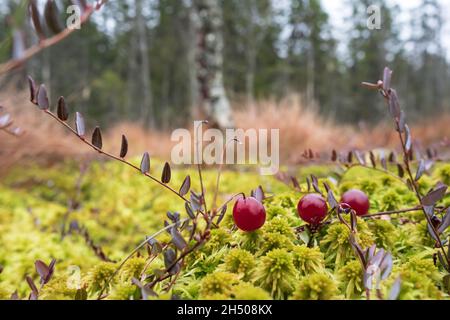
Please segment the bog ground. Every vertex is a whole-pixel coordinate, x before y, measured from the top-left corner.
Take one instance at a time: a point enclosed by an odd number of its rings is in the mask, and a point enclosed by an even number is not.
[[[53,278],[42,289],[39,299],[74,299],[79,296],[79,289],[85,289],[89,299],[97,298],[100,290],[119,264],[137,244],[162,227],[167,211],[180,212],[182,218],[188,217],[182,204],[169,193],[118,163],[93,161],[80,171],[79,163],[67,162],[45,170],[40,167],[15,168],[1,183],[0,234],[1,244],[0,263],[3,267],[0,289],[1,298],[7,299],[17,290],[19,297],[24,298],[31,292],[24,276],[30,275],[39,283],[34,263],[37,258],[47,263],[55,257],[56,265]],[[251,189],[261,185],[266,193],[267,221],[263,228],[253,233],[246,233],[232,228],[231,207],[227,210],[222,226],[211,231],[211,238],[202,248],[187,259],[186,264],[172,288],[165,294],[166,282],[153,288],[163,298],[170,298],[173,294],[183,299],[361,299],[365,298],[361,267],[348,241],[349,230],[335,218],[310,239],[297,228],[305,225],[297,215],[297,202],[307,189],[306,183],[301,183],[302,193],[272,177],[260,177],[250,172],[225,172],[223,178],[221,198],[226,198],[245,187]],[[393,257],[393,271],[381,285],[381,295],[387,297],[395,280],[400,276],[402,283],[399,299],[447,299],[443,281],[444,271],[433,263],[434,243],[427,232],[426,221],[420,211],[389,216],[357,219],[358,239],[363,248],[374,244],[391,252]],[[414,194],[403,184],[390,175],[359,167],[352,168],[335,184],[334,167],[304,167],[301,174],[305,177],[311,172],[319,177],[319,182],[327,181],[337,196],[351,188],[361,189],[370,196],[371,212],[407,208],[415,203]],[[150,251],[145,248],[127,262],[106,288],[107,299],[126,299],[141,297],[140,289],[130,281],[164,268],[163,257],[156,257],[149,263]],[[420,189],[426,191],[437,181],[450,182],[450,164],[436,164],[430,176],[423,177],[419,184]],[[179,185],[187,173],[194,175],[196,170],[174,169],[172,184]],[[215,170],[204,171],[206,188],[213,188],[215,181]],[[170,235],[164,231],[157,239],[162,245],[170,241]],[[162,163],[154,160],[152,171],[161,171]],[[444,206],[450,204],[448,195],[438,204]]]

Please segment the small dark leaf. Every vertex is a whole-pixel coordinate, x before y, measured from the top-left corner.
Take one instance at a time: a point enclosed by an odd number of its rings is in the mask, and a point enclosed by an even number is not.
[[[120,152],[120,157],[123,158],[127,155],[128,149],[128,143],[127,139],[125,135],[122,135],[121,147]]]
[[[365,254],[365,259],[366,261],[370,261],[373,257],[375,254],[377,247],[376,249],[376,244],[373,244],[370,248],[366,249]]]
[[[0,267],[0,274],[3,272],[4,268],[1,264]]]
[[[429,159],[433,159],[433,153],[431,149],[429,148],[426,149],[427,156]]]
[[[423,209],[426,214],[430,217],[433,217],[434,215],[434,205],[430,205],[432,206],[423,206]]]
[[[194,193],[196,192],[191,191],[190,202],[193,210],[196,211],[200,211],[201,209],[201,199]]]
[[[336,161],[338,157],[337,154],[336,150],[333,149],[332,152],[331,159],[334,163]]]
[[[47,110],[49,107],[49,101],[46,88],[44,84],[41,84],[37,93],[37,103],[38,107],[42,110]]]
[[[394,152],[392,150],[389,155],[388,160],[390,163],[394,163],[396,161],[396,157]]]
[[[436,241],[439,241],[439,236],[435,231],[432,226],[428,223],[427,224],[427,229],[432,238]]]
[[[223,219],[227,210],[227,205],[224,205],[221,210],[218,217],[217,222],[217,224],[218,226]]]
[[[415,181],[418,181],[420,179],[423,174],[425,170],[425,161],[422,159],[421,159],[418,166],[415,178]]]
[[[189,191],[191,186],[191,180],[189,175],[187,175],[184,180],[179,190],[179,194],[182,196],[186,195]]]
[[[167,216],[172,222],[176,222],[176,220],[172,212],[168,211],[166,215],[167,215]]]
[[[320,191],[317,177],[315,175],[311,175],[311,177],[312,185],[314,189],[317,193],[322,194],[322,192]]]
[[[370,156],[370,160],[373,167],[374,168],[376,168],[376,161],[374,153],[373,153],[371,150],[369,154]]]
[[[38,295],[33,291],[32,291],[29,296],[29,300],[38,300]]]
[[[102,149],[102,136],[100,128],[97,126],[94,130],[92,137],[92,143],[96,148],[101,149]]]
[[[291,176],[291,181],[293,185],[294,188],[300,191],[301,189],[300,185],[296,177]]]
[[[397,163],[398,175],[401,178],[405,177],[404,176],[404,171],[403,166],[399,163]]]
[[[162,247],[160,243],[155,239],[154,238],[150,238],[149,237],[148,242],[151,247],[151,254],[155,256],[161,253],[162,251]]]
[[[166,268],[170,270],[167,270],[172,274],[171,272],[173,268],[173,266],[172,266],[176,260],[176,252],[172,249],[170,248],[166,250],[165,251],[163,255],[164,257],[164,263]]]
[[[389,99],[389,109],[391,116],[395,119],[399,119],[400,117],[400,113],[401,111],[399,102],[397,94],[395,90],[393,89],[390,90]]]
[[[259,187],[254,190],[252,190],[251,195],[253,197],[260,202],[262,202],[264,199],[264,192],[261,186],[257,186]]]
[[[422,204],[425,206],[432,206],[434,205],[443,198],[445,194],[448,187],[449,186],[443,185],[445,184],[440,183],[432,190],[426,195],[422,198]]]
[[[188,202],[185,202],[185,209],[188,215],[191,219],[194,219],[195,217],[195,215],[191,207]]]
[[[311,185],[310,181],[308,177],[306,177],[307,189],[308,193],[311,189]]]
[[[348,163],[352,163],[353,159],[353,152],[351,151],[349,151],[347,157],[347,161]]]
[[[46,279],[49,273],[49,268],[43,261],[39,260],[35,261],[35,268],[41,279],[41,284],[45,283],[45,279]]]
[[[59,15],[58,9],[54,0],[47,0],[44,10],[44,15],[46,23],[50,30],[55,34],[56,34],[60,33],[63,29],[63,28],[60,23],[58,15]]]
[[[393,266],[393,262],[392,255],[388,252],[387,251],[380,265],[381,273],[381,280],[384,280],[388,278],[392,271]]]
[[[29,286],[36,297],[38,296],[38,290],[33,280],[30,276],[27,275],[26,278],[26,280]]]
[[[438,228],[438,233],[443,233],[450,225],[450,209],[449,207],[446,211],[446,213],[442,220],[442,221]]]
[[[391,300],[397,300],[400,293],[401,287],[401,278],[399,277],[397,277],[392,286],[390,291],[388,299]]]
[[[169,163],[166,162],[163,169],[161,179],[161,181],[165,184],[169,183],[171,179],[171,168],[169,164]]]
[[[172,243],[180,250],[183,250],[187,245],[186,241],[184,239],[177,229],[174,227],[172,227],[171,230]]]
[[[143,174],[145,174],[149,173],[150,169],[150,157],[147,151],[143,155],[140,166],[140,169]]]
[[[62,97],[59,97],[57,107],[57,115],[60,120],[65,121],[68,119],[68,113],[67,108],[64,97],[60,96]]]
[[[50,263],[48,267],[49,269],[49,271],[46,278],[45,279],[45,283],[48,283],[51,279],[53,275],[55,267],[56,261],[56,259],[52,259],[52,261]]]
[[[365,256],[364,258],[364,253],[361,248],[357,241],[356,241],[355,237],[353,233],[351,233],[349,237],[349,241],[352,246],[353,249],[358,256],[361,262],[365,265],[366,263]]]
[[[36,85],[34,79],[30,76],[28,76],[28,80],[30,96],[30,101],[34,103],[37,103],[36,98],[37,98],[36,95],[37,94],[36,89],[37,91]]]
[[[132,279],[132,283],[138,287],[140,289],[141,289],[142,298],[143,300],[147,300],[149,296],[153,296],[155,297],[157,296],[156,292],[151,289],[149,285],[150,284],[144,284],[140,281],[134,277]],[[160,274],[159,276],[161,276]]]
[[[391,70],[387,67],[385,67],[383,75],[383,88],[385,91],[389,91],[390,87],[392,74],[392,70]]]
[[[357,219],[356,212],[353,210],[351,210],[350,213],[350,219],[351,227],[352,231],[356,231],[357,225]]]
[[[41,40],[45,39],[45,35],[41,24],[41,17],[38,9],[36,4],[36,0],[30,0],[29,5],[29,12],[32,19],[33,25],[38,36],[40,40]]]
[[[330,206],[333,209],[337,208],[339,205],[339,204],[336,199],[331,189],[330,188],[327,192],[327,199]]]
[[[81,137],[84,138],[85,134],[85,125],[84,118],[81,113],[77,112],[76,113],[75,122],[76,130],[77,134]]]

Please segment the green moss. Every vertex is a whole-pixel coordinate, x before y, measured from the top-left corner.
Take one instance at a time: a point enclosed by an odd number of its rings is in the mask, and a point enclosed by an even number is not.
[[[266,223],[262,229],[264,233],[276,233],[285,236],[290,239],[295,239],[295,235],[293,230],[286,219],[282,217],[274,217]]]
[[[133,277],[139,279],[140,275],[143,270],[146,263],[145,259],[141,257],[136,257],[129,259],[125,264],[120,271],[120,277],[121,281],[130,281]]]
[[[92,292],[96,292],[100,290],[105,286],[107,290],[111,287],[112,283],[108,283],[108,282],[116,269],[115,265],[113,263],[105,262],[101,262],[98,264],[89,271],[87,278],[88,286]]]
[[[378,219],[374,219],[368,222],[370,228],[375,238],[375,242],[377,247],[386,249],[391,250],[394,246],[397,240],[397,234],[396,229],[392,223],[392,222],[385,220]]]
[[[214,299],[218,298],[217,294],[219,294],[221,298],[225,298],[230,296],[232,292],[234,286],[238,284],[239,282],[237,275],[231,273],[223,272],[216,272],[203,277],[205,278],[201,281],[200,290],[200,297],[206,299]]]
[[[33,261],[57,259],[54,277],[42,290],[40,299],[74,299],[78,288],[86,288],[90,299],[95,299],[120,262],[146,237],[162,228],[166,211],[178,211],[185,217],[184,203],[175,196],[119,163],[93,161],[82,181],[78,199],[81,205],[69,214],[68,221],[75,220],[87,229],[94,244],[101,247],[108,257],[118,263],[103,263],[81,235],[74,233],[61,236],[63,220],[67,212],[67,202],[78,194],[75,187],[79,174],[79,165],[73,161],[43,170],[36,166],[12,171],[10,176],[0,181],[0,263],[5,268],[0,275],[0,299],[8,299],[16,289],[21,298],[27,297],[30,290],[24,279],[27,274],[38,280]],[[268,220],[262,229],[248,233],[235,229],[231,212],[232,202],[219,228],[213,228],[209,242],[185,258],[183,268],[172,290],[166,293],[163,289],[169,280],[154,287],[161,299],[170,299],[173,293],[183,299],[280,299],[295,298],[299,299],[364,298],[361,280],[361,267],[348,241],[349,230],[334,217],[314,235],[311,248],[300,244],[292,228],[304,224],[296,213],[296,204],[303,194],[293,190],[273,177],[261,177],[246,169],[241,172],[224,171],[218,202],[227,200],[231,194],[252,189],[261,184],[269,197],[264,200]],[[433,256],[436,251],[434,240],[429,235],[422,211],[390,215],[390,220],[372,219],[358,219],[357,238],[362,248],[366,248],[374,243],[392,253],[394,260],[394,269],[391,276],[381,284],[386,297],[397,275],[403,280],[399,299],[448,299],[442,288],[443,268],[434,267]],[[337,198],[348,189],[361,189],[369,195],[371,212],[407,208],[418,204],[416,197],[402,182],[388,174],[369,169],[354,167],[344,173],[338,185],[330,183]],[[148,260],[145,248],[127,262],[106,288],[107,299],[135,299],[140,297],[139,289],[131,283],[131,277],[139,277]],[[450,183],[450,163],[437,163],[435,170],[418,181],[419,191],[424,194],[439,181]],[[331,175],[334,168],[326,166],[301,167],[299,178],[305,191],[305,176],[311,172],[322,179]],[[187,173],[196,178],[195,169],[173,168],[170,186],[178,189]],[[212,203],[211,191],[215,188],[216,170],[204,170],[204,181],[209,207]],[[164,269],[163,257],[157,257],[148,267],[146,274],[150,275],[156,270]],[[154,159],[151,171],[160,172],[164,162]],[[170,243],[170,235],[164,232],[158,236],[159,243]],[[199,180],[192,178],[192,190],[199,190]],[[446,196],[439,205],[450,205],[450,196]],[[79,267],[79,275],[68,272],[74,265]],[[139,165],[140,158],[131,158],[132,162]],[[206,225],[201,218],[200,229]]]
[[[224,260],[224,264],[225,270],[232,273],[236,273],[239,277],[239,278],[247,281],[251,279],[252,273],[255,266],[255,257],[249,252],[245,250],[236,248],[229,251]]]
[[[343,268],[339,270],[338,276],[341,289],[345,294],[346,298],[351,299],[356,299],[360,298],[362,293],[364,289],[363,280],[363,272],[362,267],[360,261],[354,260],[347,263]]]
[[[264,290],[249,283],[240,283],[234,287],[233,292],[231,295],[234,299],[239,300],[270,300],[271,296]]]
[[[139,290],[134,284],[130,283],[122,283],[120,284],[115,286],[111,291],[110,295],[108,295],[108,300],[134,300],[138,298],[139,298]]]
[[[63,275],[53,277],[50,282],[45,285],[40,292],[39,299],[48,300],[71,300],[75,299],[75,296],[78,288],[72,286],[67,276]]]
[[[384,193],[384,194],[381,199],[381,208],[379,208],[383,211],[386,211],[395,210],[397,207],[400,202],[401,204],[401,196],[394,190],[389,190]]]
[[[258,253],[263,255],[268,252],[272,250],[277,249],[284,248],[288,250],[292,250],[293,246],[293,242],[286,236],[278,233],[264,233],[263,237],[263,241],[260,249]]]
[[[212,230],[211,231],[211,235],[210,239],[206,245],[205,246],[205,251],[210,252],[214,250],[218,249],[224,246],[228,246],[232,241],[232,237],[230,233],[227,230],[223,229],[214,229]]]
[[[276,249],[271,251],[265,256],[261,258],[258,267],[256,277],[256,283],[265,290],[271,293],[272,297],[276,299],[285,299],[293,292],[294,288],[293,286],[297,275],[293,262],[293,257],[286,249]]]
[[[263,233],[261,230],[257,230],[252,232],[247,232],[237,231],[235,235],[236,240],[239,245],[241,248],[251,252],[254,253],[261,247],[264,241],[263,237]]]
[[[433,176],[435,179],[440,181],[447,185],[450,185],[450,164],[445,164],[440,166],[434,171]]]
[[[324,274],[311,274],[311,275],[304,277],[301,279],[293,296],[293,299],[300,300],[330,300],[338,298],[338,290],[337,286],[336,281],[329,276]]]
[[[325,263],[323,254],[318,247],[309,248],[304,245],[299,246],[295,246],[293,250],[293,261],[294,265],[299,272],[300,276],[304,276],[311,273],[317,272],[321,272],[325,270]]]

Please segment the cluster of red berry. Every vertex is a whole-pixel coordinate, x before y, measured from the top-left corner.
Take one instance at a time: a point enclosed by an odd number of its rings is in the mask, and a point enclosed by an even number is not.
[[[240,229],[247,232],[254,231],[260,228],[264,225],[266,218],[266,214],[265,209],[262,203],[253,197],[244,197],[236,200],[233,210],[233,216],[236,226]],[[307,194],[300,199],[297,206],[298,213],[301,219],[311,225],[319,225],[328,213],[328,206],[326,201],[320,194]],[[346,192],[342,195],[341,204],[346,204],[354,210],[359,217],[367,214],[370,206],[368,197],[364,192],[354,189]]]

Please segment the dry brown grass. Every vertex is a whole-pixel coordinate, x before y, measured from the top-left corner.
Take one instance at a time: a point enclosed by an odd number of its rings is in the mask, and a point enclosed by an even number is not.
[[[337,125],[334,121],[320,117],[313,108],[303,107],[298,96],[291,96],[278,103],[271,101],[259,102],[250,107],[234,106],[236,126],[244,129],[253,128],[280,129],[280,156],[283,163],[297,163],[302,160],[303,150],[310,148],[319,153],[335,149],[345,151],[353,148],[368,149],[386,146],[394,148],[397,144],[397,138],[390,122],[369,128]],[[4,89],[0,94],[0,102],[15,119],[15,123],[26,131],[24,135],[18,138],[6,134],[0,131],[0,173],[5,173],[13,164],[21,162],[35,162],[50,165],[65,158],[77,158],[94,157],[98,155],[81,143],[57,123],[41,112],[28,102],[28,93],[13,94]],[[169,133],[145,130],[141,126],[129,122],[116,125],[104,133],[105,150],[116,153],[120,150],[121,134],[125,133],[129,141],[129,155],[137,155],[148,149],[153,156],[168,158],[173,144]],[[414,137],[419,137],[418,142],[424,144],[444,140],[450,135],[450,115],[443,115],[436,119],[427,120],[412,127]]]

